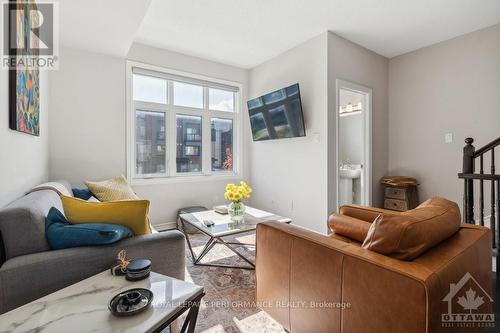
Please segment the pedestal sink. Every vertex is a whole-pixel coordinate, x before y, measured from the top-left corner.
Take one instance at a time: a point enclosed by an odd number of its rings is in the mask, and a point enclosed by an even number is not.
[[[339,170],[339,205],[349,204],[353,204],[353,181],[360,178],[362,172],[361,165],[356,165],[342,165]]]

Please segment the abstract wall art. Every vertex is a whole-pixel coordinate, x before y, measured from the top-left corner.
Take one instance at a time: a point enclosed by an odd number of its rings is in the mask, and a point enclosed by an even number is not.
[[[40,18],[36,15],[36,11],[22,10],[17,10],[9,16],[10,20],[9,25],[10,30],[9,34],[10,38],[10,50],[9,55],[16,58],[15,66],[11,67],[9,71],[9,123],[11,129],[36,136],[40,136],[40,85],[39,68],[29,61],[34,57],[38,57],[38,49],[37,45],[33,45],[37,40],[30,37],[39,25],[38,21]],[[18,2],[10,3],[11,9],[27,9]],[[36,9],[36,4],[33,2],[28,5]]]

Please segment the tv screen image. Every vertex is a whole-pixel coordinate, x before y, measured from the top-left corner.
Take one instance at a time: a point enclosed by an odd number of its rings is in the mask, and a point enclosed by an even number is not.
[[[306,136],[299,87],[298,83],[288,87],[280,89],[257,98],[248,101],[247,104],[250,118],[253,140],[258,141]]]

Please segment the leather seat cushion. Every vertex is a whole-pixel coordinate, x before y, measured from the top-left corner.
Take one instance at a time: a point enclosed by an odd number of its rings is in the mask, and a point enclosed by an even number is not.
[[[396,215],[389,216],[381,214],[371,225],[362,246],[364,248],[370,250],[402,260],[413,260],[429,249],[437,245],[454,234],[460,229],[461,219],[459,208],[457,204],[442,198],[431,198],[415,209]]]

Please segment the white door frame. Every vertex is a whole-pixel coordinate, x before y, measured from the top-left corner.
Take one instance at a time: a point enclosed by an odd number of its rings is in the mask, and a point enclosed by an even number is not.
[[[336,169],[335,171],[336,187],[335,191],[336,195],[336,202],[337,210],[339,207],[339,186],[340,182],[339,169],[340,164],[339,157],[339,115],[340,99],[339,97],[341,89],[358,93],[363,95],[363,116],[364,138],[364,150],[362,164],[362,186],[363,190],[361,194],[361,201],[362,205],[372,206],[372,89],[362,85],[340,79],[336,79],[336,98],[335,121],[336,138],[335,147],[335,165]]]

